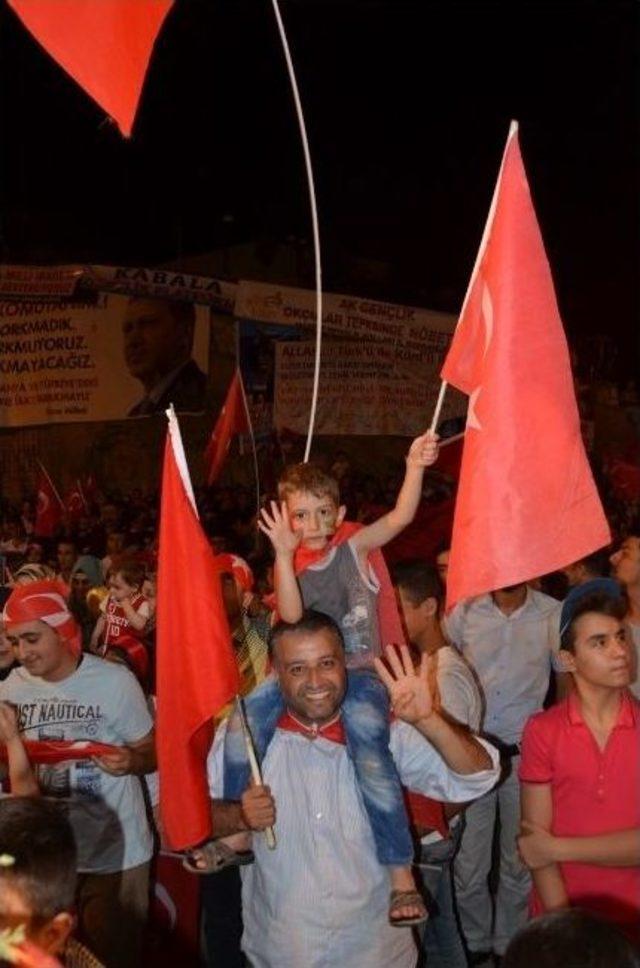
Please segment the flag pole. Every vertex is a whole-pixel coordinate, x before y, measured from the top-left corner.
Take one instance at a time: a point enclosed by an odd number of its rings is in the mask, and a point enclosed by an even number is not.
[[[63,509],[65,509],[65,505],[61,498],[59,493],[55,487],[51,478],[41,461],[37,458],[37,463],[41,471],[44,475],[48,482],[51,488],[54,495]]]
[[[245,391],[242,374],[239,364],[237,369],[240,388],[251,442],[256,486],[256,514],[259,515],[261,502],[260,479],[257,448],[251,416]]]
[[[271,0],[288,71],[298,122],[304,157],[308,186],[311,215],[314,256],[316,308],[316,339],[313,384],[311,405],[306,444],[303,461],[308,463],[313,438],[316,416],[319,387],[322,339],[323,309],[322,272],[318,210],[312,162],[303,110],[293,63],[278,0]]]
[[[508,135],[487,219],[478,251],[458,320],[462,318],[466,309],[479,267],[488,243],[497,204],[508,147],[513,138],[518,136],[519,124],[513,119],[510,124]],[[429,428],[430,432],[435,433],[440,417],[445,395],[448,385],[447,381],[442,380],[432,420]]]
[[[241,699],[239,695],[236,695],[236,707],[240,720],[246,747],[247,754],[250,766],[252,780],[255,785],[262,785],[262,777],[252,738]],[[269,826],[264,831],[266,842],[269,849],[273,850],[276,846],[276,842],[275,833],[273,827]]]

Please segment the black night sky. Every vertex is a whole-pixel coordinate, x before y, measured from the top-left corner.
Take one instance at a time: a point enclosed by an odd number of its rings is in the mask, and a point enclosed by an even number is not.
[[[639,298],[638,163],[638,5],[620,0],[562,2],[425,0],[281,0],[301,90],[317,178],[327,288],[458,312],[487,214],[510,119],[519,119],[522,150],[568,330],[617,333],[623,346],[635,349]],[[0,0],[0,252],[3,261],[34,263],[78,261],[150,265],[236,242],[310,238],[303,160],[284,61],[269,0],[177,0],[158,41],[132,141],[125,142],[101,112],[39,48],[4,2]],[[373,290],[353,276],[353,256],[391,262],[391,280]]]

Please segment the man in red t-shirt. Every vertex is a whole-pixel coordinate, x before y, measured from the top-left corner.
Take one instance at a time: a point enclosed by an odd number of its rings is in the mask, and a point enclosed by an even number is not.
[[[522,858],[532,872],[534,887],[530,908],[533,914],[569,906],[581,907],[615,923],[636,943],[640,942],[640,704],[628,690],[631,665],[630,645],[624,623],[625,605],[622,599],[600,594],[579,598],[562,639],[560,657],[567,672],[572,674],[575,687],[570,696],[553,707],[530,718],[524,731],[520,772],[522,791],[522,834],[518,840]]]

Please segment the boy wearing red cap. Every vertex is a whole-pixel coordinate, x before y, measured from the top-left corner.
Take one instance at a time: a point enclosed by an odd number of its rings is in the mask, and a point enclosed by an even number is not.
[[[81,652],[79,628],[69,612],[65,598],[66,588],[56,581],[40,581],[15,588],[5,606],[3,617],[7,637],[20,664],[0,686],[0,698],[17,707],[19,729],[24,739],[103,742],[118,747],[112,753],[90,759],[66,760],[36,767],[41,792],[63,802],[77,842],[79,882],[78,911],[81,934],[105,965],[122,967],[139,965],[139,949],[147,910],[149,865],[153,846],[138,776],[155,769],[153,724],[142,692],[134,677],[123,667]]]

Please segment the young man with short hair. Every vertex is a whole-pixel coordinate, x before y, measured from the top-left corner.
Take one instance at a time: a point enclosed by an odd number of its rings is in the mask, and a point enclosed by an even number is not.
[[[482,721],[482,698],[471,670],[457,650],[451,646],[442,629],[441,619],[444,602],[444,588],[437,567],[421,560],[409,560],[392,566],[391,575],[398,597],[406,631],[410,642],[421,654],[432,656],[441,710],[477,733]],[[423,883],[434,902],[424,933],[422,943],[429,968],[466,968],[467,961],[454,909],[452,885],[452,862],[459,845],[462,826],[461,805],[445,805],[417,798],[409,792],[409,806],[416,832],[421,839],[418,865]],[[429,818],[428,809],[438,808],[441,813]]]
[[[17,706],[20,731],[26,740],[89,741],[115,745],[114,751],[92,759],[68,760],[38,765],[37,778],[42,792],[63,802],[75,835],[78,851],[79,892],[77,900],[81,934],[93,951],[111,968],[137,967],[148,903],[149,864],[153,847],[139,776],[155,770],[154,726],[141,690],[133,676],[124,667],[81,652],[80,631],[67,606],[63,587],[58,582],[42,581],[16,587],[5,605],[3,619],[8,639],[21,666],[0,684],[0,698]]]
[[[561,642],[560,657],[575,686],[568,698],[529,720],[523,736],[520,776],[522,787],[522,834],[519,840],[520,854],[533,872],[532,914],[574,905],[612,921],[636,943],[640,943],[640,703],[629,693],[630,649],[624,622],[625,606],[623,599],[595,594],[579,600]]]

